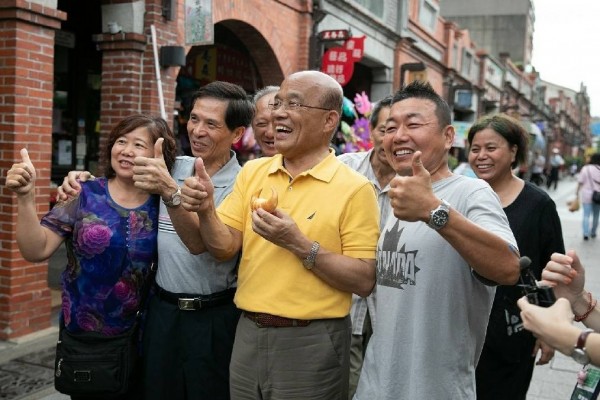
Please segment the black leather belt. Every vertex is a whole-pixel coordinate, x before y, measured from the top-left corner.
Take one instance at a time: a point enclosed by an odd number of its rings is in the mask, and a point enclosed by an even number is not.
[[[236,289],[237,288],[232,288],[209,295],[193,295],[181,293],[173,293],[165,290],[155,284],[154,291],[157,297],[162,300],[178,306],[179,309],[185,311],[194,311],[223,305],[232,304]]]

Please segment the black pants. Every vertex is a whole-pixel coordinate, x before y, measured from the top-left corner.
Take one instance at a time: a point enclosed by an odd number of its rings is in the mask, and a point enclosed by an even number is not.
[[[144,328],[144,349],[143,364],[144,400],[229,400],[229,366],[236,328],[240,313],[233,303],[195,311],[182,311],[175,305],[152,296],[149,302],[148,316]]]
[[[547,189],[550,189],[552,184],[554,184],[554,188],[556,191],[559,178],[559,167],[552,167],[549,174],[547,181]]]

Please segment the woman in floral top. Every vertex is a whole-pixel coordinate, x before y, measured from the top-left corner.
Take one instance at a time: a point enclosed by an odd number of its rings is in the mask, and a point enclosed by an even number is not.
[[[82,183],[81,194],[66,202],[59,203],[39,221],[37,216],[34,192],[36,172],[25,148],[21,150],[22,161],[12,166],[7,175],[6,186],[18,195],[17,241],[23,257],[29,261],[36,262],[48,259],[64,241],[67,249],[68,263],[62,275],[62,321],[69,332],[98,332],[108,336],[124,333],[133,325],[140,303],[141,291],[151,265],[157,258],[157,237],[159,197],[135,188],[133,178],[134,157],[153,157],[162,151],[169,171],[173,164],[176,150],[174,137],[164,119],[141,115],[133,115],[122,120],[109,135],[104,159],[109,161],[105,167],[106,177]]]

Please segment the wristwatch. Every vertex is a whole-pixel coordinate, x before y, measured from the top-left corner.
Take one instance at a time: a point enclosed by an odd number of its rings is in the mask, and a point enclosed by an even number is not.
[[[427,225],[433,229],[438,230],[445,226],[449,220],[450,204],[446,201],[442,199],[440,205],[436,208],[430,212],[430,219]]]
[[[311,270],[315,265],[316,258],[320,245],[317,241],[314,241],[309,252],[308,256],[304,259],[302,261],[303,266],[308,270]]]
[[[163,198],[163,203],[168,207],[176,207],[180,205],[181,201],[181,189],[179,186],[176,191],[172,194],[170,199],[168,200],[164,200]]]
[[[590,359],[586,351],[585,344],[587,338],[590,333],[594,332],[593,329],[586,329],[581,332],[579,336],[573,352],[571,356],[575,361],[581,364],[585,365],[589,363]]]

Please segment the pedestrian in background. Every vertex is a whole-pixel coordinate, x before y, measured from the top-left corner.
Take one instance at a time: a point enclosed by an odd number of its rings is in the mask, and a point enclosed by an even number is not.
[[[590,236],[596,239],[599,221],[600,209],[600,203],[593,202],[592,197],[594,191],[600,192],[600,153],[594,153],[590,158],[590,162],[582,168],[578,176],[578,183],[576,191],[576,196],[580,196],[583,209],[583,217],[582,224],[584,240],[588,240]]]
[[[231,399],[347,399],[351,293],[367,296],[372,291],[375,275],[375,247],[379,230],[377,202],[373,188],[368,180],[337,160],[329,145],[340,119],[343,93],[340,85],[328,75],[315,71],[303,71],[287,76],[271,105],[277,155],[248,161],[238,176],[233,192],[217,209],[212,200],[213,185],[209,177],[202,173],[202,162],[197,160],[196,177],[187,179],[182,190],[184,207],[198,214],[200,223],[195,239],[217,258],[228,258],[242,248],[236,303],[243,313],[238,325],[231,363]],[[252,209],[251,199],[259,193],[273,201],[272,191],[278,194],[278,208]]]
[[[550,190],[553,184],[556,191],[559,179],[559,174],[561,169],[564,165],[564,160],[561,155],[558,148],[554,148],[552,152],[553,153],[549,161],[550,170],[549,171],[546,184],[548,190]]]
[[[369,122],[370,137],[374,147],[367,152],[346,153],[338,156],[338,159],[350,167],[368,178],[375,188],[379,205],[380,225],[387,220],[388,216],[391,212],[390,200],[388,194],[390,181],[396,174],[387,159],[382,144],[385,133],[385,124],[389,113],[392,97],[388,96],[376,103],[372,111]],[[375,292],[365,298],[353,293],[351,310],[352,330],[350,353],[350,380],[349,399],[353,397],[357,387],[366,349],[375,325]]]
[[[519,276],[519,258],[515,240],[497,197],[489,185],[481,180],[453,174],[448,167],[448,153],[453,144],[455,135],[449,106],[428,83],[414,81],[394,95],[383,141],[383,146],[388,160],[398,175],[391,180],[389,193],[393,212],[385,223],[377,248],[376,327],[368,346],[356,394],[355,400],[412,399],[475,399],[475,368],[482,348],[496,284],[514,284]]]
[[[530,181],[540,187],[543,182],[544,169],[546,162],[546,158],[542,155],[540,150],[535,150],[534,155],[534,162],[532,168],[532,173],[530,179]]]
[[[21,150],[21,162],[14,164],[7,174],[6,187],[16,193],[18,198],[17,231],[17,243],[24,258],[33,262],[46,261],[65,241],[67,252],[67,265],[61,276],[62,296],[62,309],[60,315],[60,327],[73,333],[97,332],[107,336],[120,335],[131,329],[135,322],[151,265],[157,261],[157,246],[159,197],[135,187],[133,178],[134,158],[141,156],[149,157],[154,154],[156,144],[164,154],[166,168],[171,169],[175,157],[176,145],[173,134],[164,120],[143,115],[134,115],[125,118],[114,127],[110,133],[104,149],[105,176],[81,184],[79,194],[65,202],[60,202],[39,221],[34,197],[36,172],[26,149]],[[131,382],[127,393],[114,399],[141,399],[140,374],[134,373],[135,382]]]
[[[521,255],[531,259],[530,269],[537,281],[541,279],[542,270],[554,252],[565,253],[561,224],[554,202],[546,192],[514,175],[513,171],[518,165],[526,162],[529,134],[518,121],[503,113],[481,118],[472,125],[467,135],[469,147],[469,163],[478,177],[488,182],[499,198],[516,240]],[[483,349],[476,370],[477,400],[499,399],[525,400],[532,376],[537,352],[542,352],[537,365],[544,365],[553,358],[554,350],[535,338],[531,333],[523,329],[523,325],[516,302],[524,294],[518,285],[500,285],[496,289]]]

